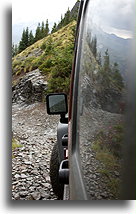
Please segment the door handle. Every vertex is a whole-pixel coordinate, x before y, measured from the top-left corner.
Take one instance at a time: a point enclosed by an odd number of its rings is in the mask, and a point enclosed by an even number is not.
[[[60,165],[59,172],[59,179],[60,183],[65,184],[69,184],[69,173],[68,160],[63,160]]]

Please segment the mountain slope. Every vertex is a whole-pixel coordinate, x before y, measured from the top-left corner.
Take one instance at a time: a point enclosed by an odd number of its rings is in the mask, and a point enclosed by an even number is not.
[[[131,46],[132,40],[131,38],[126,39],[116,36],[118,35],[108,33],[103,31],[102,29],[95,26],[94,25],[92,36],[96,36],[97,40],[97,49],[100,53],[101,51],[101,56],[104,56],[105,54],[105,52],[108,48],[108,50],[110,57],[111,64],[118,63],[120,71],[124,79],[126,79],[127,67],[129,55],[130,51],[129,51]]]
[[[67,93],[69,92],[69,88],[70,74],[72,67],[72,61],[74,46],[74,39],[75,33],[76,21],[74,21],[69,24],[58,31],[38,41],[13,58],[12,67],[13,81],[13,85],[16,85],[22,77],[23,76],[27,73],[36,69],[39,69],[41,73],[48,82],[48,92],[53,92],[62,91]]]

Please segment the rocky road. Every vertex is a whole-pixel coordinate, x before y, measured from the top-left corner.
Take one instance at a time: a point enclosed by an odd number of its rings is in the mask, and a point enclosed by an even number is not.
[[[56,140],[56,134],[57,124],[59,120],[59,116],[48,116],[46,112],[46,108],[44,103],[40,103],[36,102],[38,103],[27,105],[13,104],[12,111],[12,125],[13,137],[18,140],[18,142],[22,147],[16,148],[13,152],[12,167],[12,199],[15,200],[57,200],[57,197],[54,195],[50,181],[49,170],[49,165],[51,153],[54,143]]]

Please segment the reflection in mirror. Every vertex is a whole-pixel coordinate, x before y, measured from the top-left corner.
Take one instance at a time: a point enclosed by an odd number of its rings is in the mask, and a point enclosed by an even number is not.
[[[50,95],[49,98],[49,105],[50,113],[68,113],[66,112],[67,110],[66,103],[66,99],[64,94],[57,94],[55,95]]]
[[[114,1],[106,1],[93,0],[89,2],[86,16],[83,34],[81,59],[79,81],[78,111],[79,117],[79,125],[80,151],[82,170],[89,199],[95,200],[108,199],[106,200],[116,199],[120,199],[123,165],[123,151],[125,124],[124,125],[126,109],[127,81],[127,75],[129,75],[129,65],[128,60],[131,49],[132,34],[130,29],[132,4],[130,0],[125,1],[123,0],[115,4]],[[120,17],[117,21],[117,16]]]

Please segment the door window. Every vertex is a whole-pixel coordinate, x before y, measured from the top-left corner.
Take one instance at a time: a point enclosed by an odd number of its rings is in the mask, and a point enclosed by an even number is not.
[[[132,0],[115,1],[101,0],[91,0],[88,5],[84,23],[81,58],[80,62],[80,66],[78,96],[78,108],[77,112],[79,121],[78,125],[78,129],[80,145],[79,146],[80,150],[81,164],[86,187],[89,199],[119,199],[122,180],[123,145],[124,139],[126,103],[127,89],[127,79],[130,74],[129,71],[129,59],[131,51],[132,33],[131,19],[132,17]]]

